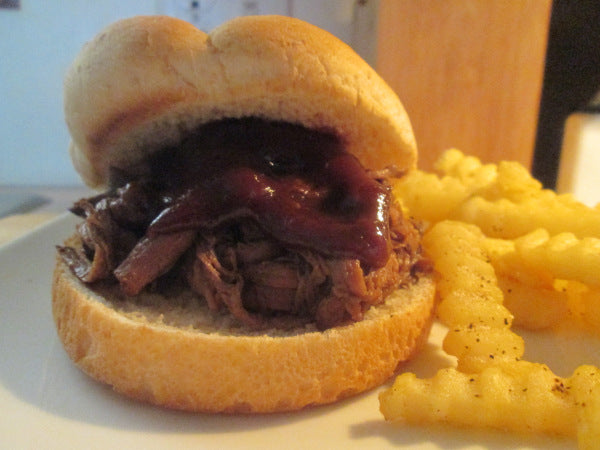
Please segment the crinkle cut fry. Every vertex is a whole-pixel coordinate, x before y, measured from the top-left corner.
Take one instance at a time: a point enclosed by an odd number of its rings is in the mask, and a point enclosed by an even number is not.
[[[524,343],[521,337],[511,331],[513,316],[503,305],[503,295],[498,286],[494,270],[483,247],[485,237],[477,227],[459,222],[445,221],[437,224],[424,235],[423,244],[426,253],[432,258],[438,276],[438,291],[440,298],[438,309],[438,318],[450,329],[443,343],[444,350],[449,354],[457,357],[459,370],[467,372],[477,372],[491,364],[495,365],[520,359],[524,351]]]
[[[557,194],[542,187],[520,163],[503,160],[497,164],[482,164],[478,158],[466,155],[456,149],[450,149],[443,154],[436,164],[436,174],[417,170],[393,182],[394,191],[406,213],[430,226],[447,219],[458,220],[476,225],[486,236],[485,246],[492,260],[499,286],[504,294],[504,304],[515,316],[516,324],[528,329],[537,330],[557,325],[567,319],[573,319],[593,334],[600,332],[600,272],[596,269],[600,262],[600,207],[590,208],[577,201],[569,194]]]
[[[392,387],[380,394],[380,408],[386,420],[398,420],[416,424],[441,422],[461,426],[491,427],[515,431],[577,436],[581,448],[592,448],[599,443],[600,403],[600,371],[593,367],[581,366],[568,378],[557,377],[546,365],[520,360],[524,350],[521,338],[510,330],[512,317],[509,313],[504,321],[497,319],[503,299],[502,292],[498,289],[491,261],[484,249],[485,237],[477,227],[459,222],[445,221],[437,224],[426,233],[423,243],[426,250],[433,260],[439,277],[440,320],[450,328],[444,342],[444,351],[457,357],[457,368],[442,369],[431,379],[418,379],[410,373],[400,375]]]
[[[476,374],[467,374],[452,368],[441,369],[434,377],[427,379],[417,379],[413,373],[406,373],[399,376],[392,387],[380,395],[381,411],[387,421],[402,421],[410,424],[447,423],[453,425],[506,430],[531,433],[543,433],[562,436],[577,437],[580,449],[596,449],[600,441],[600,370],[591,366],[582,366],[576,369],[571,377],[556,377],[546,365],[522,361],[516,361],[502,366],[491,366]]]
[[[591,286],[600,287],[600,238],[591,237],[579,238],[572,233],[564,232],[551,236],[547,229],[539,229],[515,240],[515,248],[524,262],[532,271],[540,273],[548,272],[554,278],[566,280],[575,280]]]
[[[416,170],[395,181],[393,185],[395,195],[401,202],[408,214],[420,220],[433,224],[446,219],[458,220],[477,225],[487,236],[506,239],[513,239],[540,228],[546,228],[552,235],[568,231],[580,238],[589,237],[600,238],[600,207],[590,208],[574,199],[571,194],[560,194],[543,188],[520,163],[503,161],[497,164],[482,164],[476,157],[468,156],[455,149],[449,149],[442,155],[436,166],[437,174]]]
[[[600,287],[596,281],[598,252],[588,252],[600,237],[600,207],[588,208],[567,194],[559,195],[543,188],[520,164],[513,162],[484,165],[477,159],[452,148],[441,157],[436,166],[437,174],[415,171],[396,181],[393,188],[406,213],[430,227],[423,241],[438,271],[439,319],[450,329],[444,341],[444,350],[457,357],[457,367],[444,369],[431,379],[420,380],[413,374],[401,375],[393,387],[381,394],[381,409],[387,419],[418,423],[444,422],[452,424],[503,428],[577,436],[580,448],[588,449],[600,447],[600,393],[599,370],[591,366],[581,366],[568,378],[556,377],[545,365],[522,361],[522,339],[510,329],[513,322],[534,330],[551,326],[569,317],[575,317],[589,331],[600,331]],[[505,388],[495,405],[505,407],[504,420],[492,409],[481,415],[482,407],[489,406],[492,392],[486,382],[492,378]],[[573,272],[574,260],[584,262],[591,270]],[[522,375],[528,372],[542,374],[537,383]],[[532,393],[537,390],[540,402],[532,404]],[[508,306],[515,316],[505,315]],[[561,424],[551,425],[557,416]],[[486,386],[486,396],[479,393]],[[464,412],[475,411],[477,416]]]
[[[539,229],[513,240],[486,238],[484,245],[496,273],[499,285],[504,293],[504,303],[515,316],[515,324],[533,330],[551,327],[567,320],[571,320],[581,328],[595,334],[600,333],[600,243],[600,239],[592,237],[578,238],[571,233],[565,232],[552,236],[544,229]]]

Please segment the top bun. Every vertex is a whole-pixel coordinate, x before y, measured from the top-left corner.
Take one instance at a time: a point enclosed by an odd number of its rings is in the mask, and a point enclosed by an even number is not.
[[[416,147],[410,123],[404,108],[391,88],[351,48],[329,33],[300,20],[281,16],[246,16],[229,21],[207,34],[184,21],[166,16],[139,16],[113,23],[86,44],[68,71],[65,81],[65,117],[72,139],[70,151],[75,167],[89,186],[98,188],[107,186],[110,166],[126,169],[153,152],[178,143],[192,129],[204,123],[225,118],[257,117],[300,124],[309,128],[331,130],[342,139],[348,151],[356,155],[365,167],[377,170],[393,165],[401,169],[412,169],[416,163]]]

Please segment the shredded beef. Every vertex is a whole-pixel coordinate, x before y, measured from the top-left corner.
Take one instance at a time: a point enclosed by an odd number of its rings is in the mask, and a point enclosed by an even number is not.
[[[293,326],[314,321],[320,330],[352,321],[360,321],[370,306],[381,303],[392,291],[404,283],[412,282],[410,269],[419,256],[419,231],[412,226],[401,227],[404,221],[396,222],[392,255],[384,267],[365,272],[358,259],[338,259],[326,258],[313,251],[297,251],[280,247],[279,243],[248,221],[241,226],[238,224],[223,228],[208,237],[202,237],[196,244],[195,257],[189,260],[186,271],[190,286],[207,300],[209,307],[216,311],[226,308],[239,320],[255,328],[288,325]]]
[[[88,199],[81,199],[72,206],[71,211],[86,220],[77,226],[77,233],[81,240],[81,248],[57,246],[59,253],[73,272],[83,281],[89,283],[112,277],[114,269],[127,257],[143,235],[144,231],[162,207],[153,199],[153,188],[149,184],[129,183],[123,187]]]
[[[399,172],[394,168],[368,173],[353,156],[345,152],[336,137],[293,125],[249,119],[237,121],[228,120],[204,126],[186,144],[164,153],[133,172],[145,174],[132,177],[127,183],[104,194],[77,202],[71,211],[85,219],[77,228],[81,246],[62,246],[57,249],[74,274],[87,283],[108,280],[119,284],[124,294],[131,296],[170,280],[183,280],[215,311],[227,310],[241,323],[255,329],[270,327],[291,327],[314,322],[320,330],[362,319],[369,307],[379,304],[397,287],[411,283],[418,272],[429,269],[421,256],[419,231],[392,202],[386,177]],[[118,172],[112,179],[128,180],[127,174]]]
[[[113,273],[118,280],[125,294],[133,296],[141,292],[143,288],[162,275],[169,271],[193,242],[196,233],[193,229],[179,232],[161,235],[151,238],[146,237],[142,238],[123,261],[114,269]]]
[[[411,270],[420,259],[420,233],[411,222],[403,219],[400,211],[392,206],[390,210],[390,235],[393,249],[386,265],[377,269],[364,268],[359,259],[326,257],[313,250],[287,248],[265,232],[251,218],[208,231],[183,231],[152,237],[139,237],[139,230],[151,223],[155,208],[147,208],[146,218],[127,196],[140,186],[128,186],[109,195],[90,200],[80,200],[74,209],[87,220],[77,227],[83,248],[59,247],[60,254],[78,277],[88,283],[114,276],[126,295],[135,295],[171,268],[182,258],[185,262],[181,266],[190,288],[205,299],[210,309],[216,311],[227,310],[242,323],[256,329],[274,326],[288,328],[312,322],[321,330],[352,321],[360,321],[370,306],[381,303],[389,293],[401,285],[411,282]]]

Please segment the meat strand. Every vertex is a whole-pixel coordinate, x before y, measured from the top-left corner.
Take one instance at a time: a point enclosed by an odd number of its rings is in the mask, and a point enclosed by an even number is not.
[[[113,271],[125,294],[132,296],[137,295],[145,287],[161,275],[168,271],[191,245],[196,233],[193,229],[180,232],[160,235],[153,238],[143,237],[123,261]]]
[[[245,167],[229,169],[223,174],[193,188],[177,199],[173,205],[163,211],[150,226],[148,234],[155,235],[188,229],[213,228],[229,220],[250,217],[262,224],[267,231],[279,240],[293,246],[315,249],[330,256],[359,258],[364,264],[375,267],[383,267],[389,256],[389,234],[387,216],[389,204],[389,194],[385,186],[368,177],[356,159],[352,155],[346,154],[328,159],[327,170],[322,173],[322,178],[335,185],[326,189],[318,186],[315,190],[312,185],[298,177],[289,177],[278,179]]]
[[[365,272],[358,259],[337,259],[327,258],[313,251],[280,248],[280,243],[248,219],[243,226],[247,233],[239,232],[239,224],[222,228],[200,238],[196,245],[195,256],[189,261],[186,269],[189,283],[193,290],[206,299],[210,308],[216,311],[227,309],[242,323],[256,329],[274,326],[290,327],[314,321],[319,329],[325,329],[349,322],[361,320],[369,307],[381,303],[395,289],[412,281],[411,265],[418,259],[418,248],[413,251],[406,248],[410,241],[418,242],[419,231],[413,227],[407,227],[403,230],[397,229],[393,235],[400,239],[393,241],[394,251],[384,267]]]

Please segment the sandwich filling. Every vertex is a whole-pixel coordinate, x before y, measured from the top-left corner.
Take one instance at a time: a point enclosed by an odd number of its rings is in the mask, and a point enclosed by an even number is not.
[[[368,172],[354,156],[345,151],[343,143],[333,132],[311,130],[292,124],[248,118],[222,120],[201,126],[179,146],[158,152],[133,168],[111,170],[110,190],[98,196],[78,201],[71,210],[85,219],[77,228],[82,247],[60,246],[59,253],[75,275],[85,283],[117,283],[125,295],[134,296],[146,289],[159,289],[166,284],[185,284],[205,300],[211,310],[231,313],[240,323],[255,329],[271,327],[294,327],[314,322],[320,330],[359,320],[369,308],[382,302],[392,291],[416,281],[420,272],[429,270],[420,248],[421,233],[413,222],[405,218],[393,200],[386,178],[394,174],[392,169],[379,173]]]

